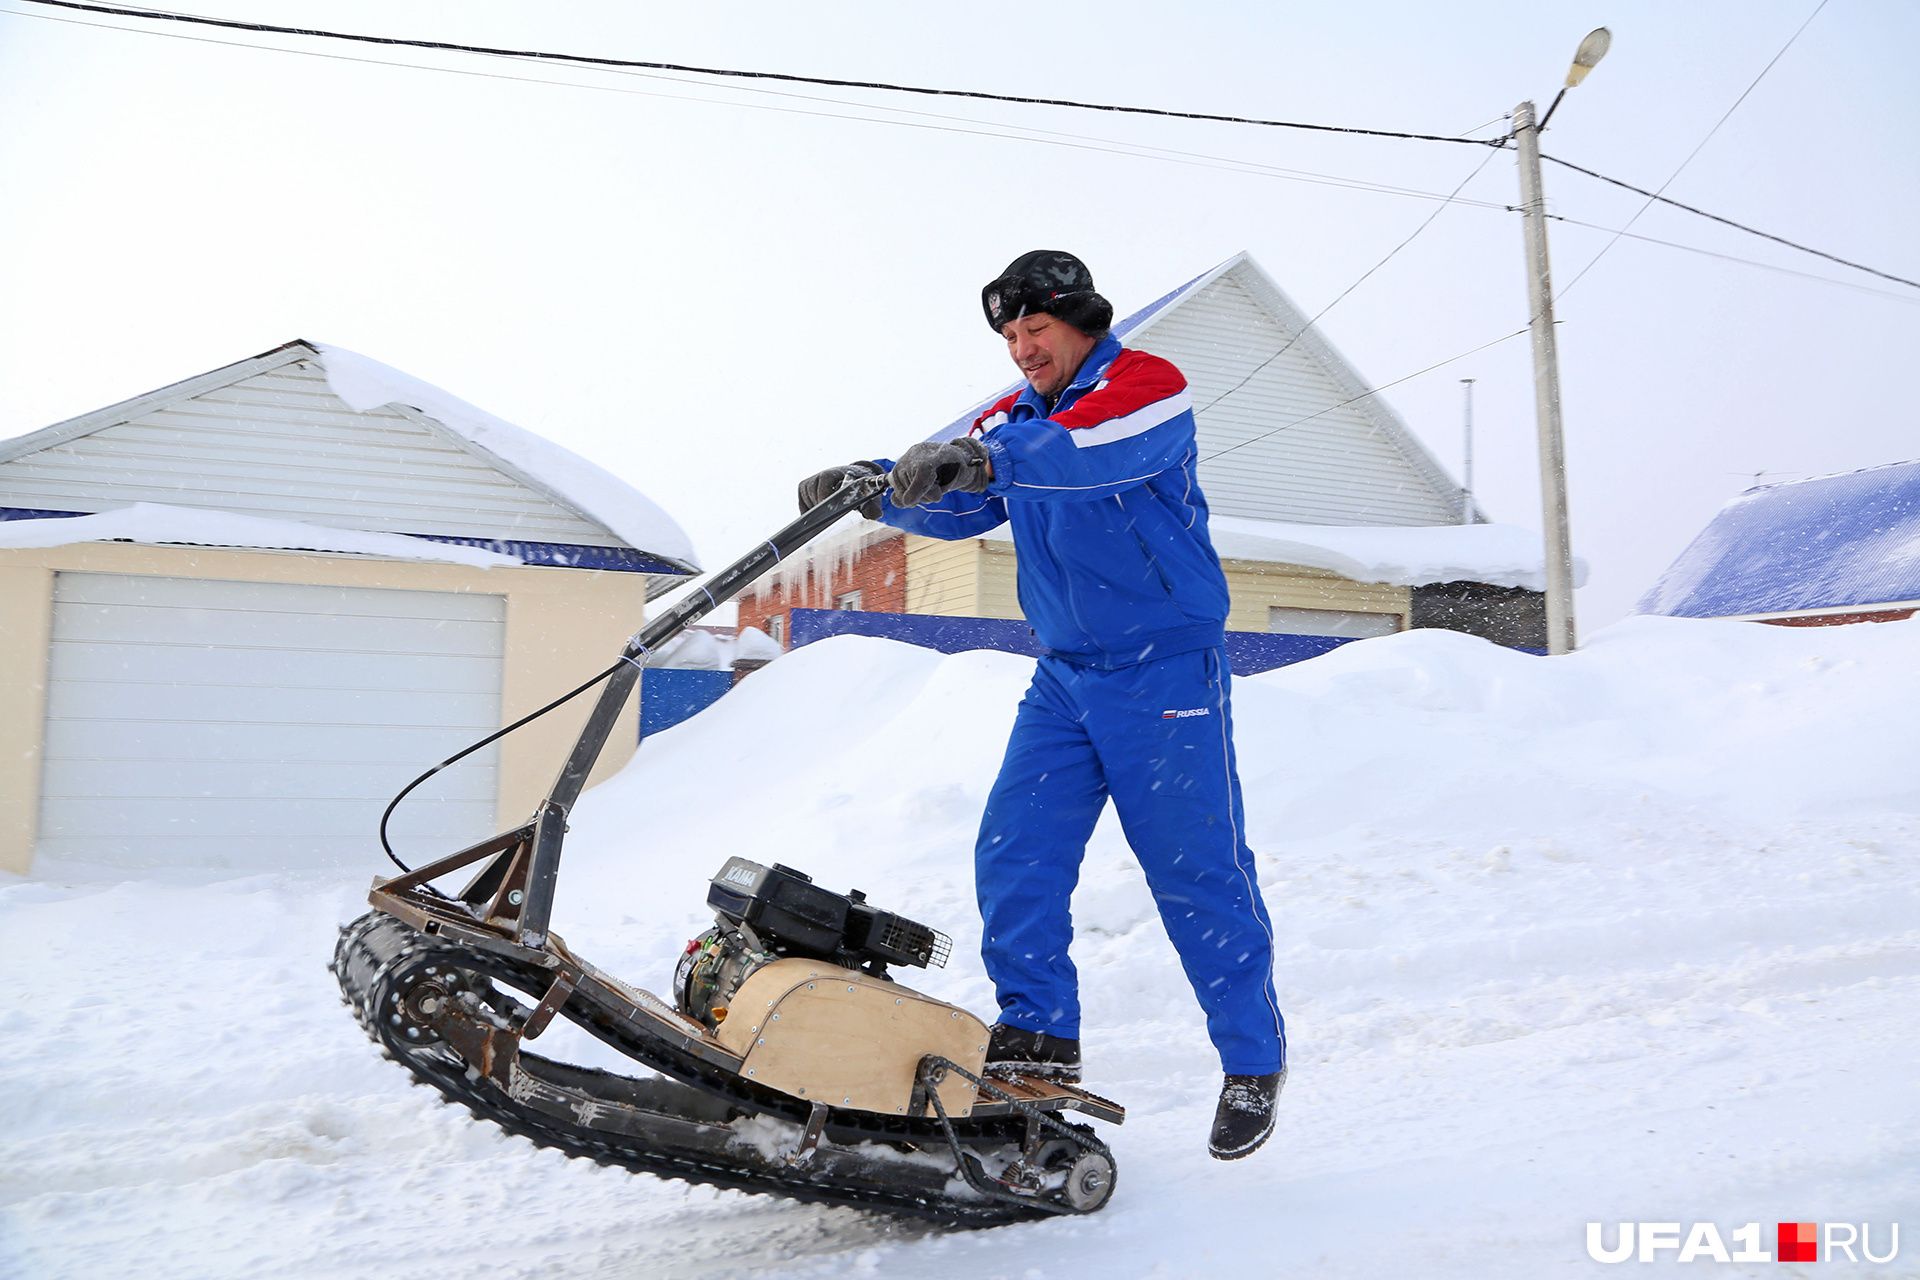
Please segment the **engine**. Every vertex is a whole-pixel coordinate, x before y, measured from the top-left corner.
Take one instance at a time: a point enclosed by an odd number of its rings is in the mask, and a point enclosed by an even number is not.
[[[870,905],[861,891],[838,894],[814,884],[809,875],[777,863],[770,867],[732,856],[711,880],[706,903],[716,912],[716,926],[690,942],[675,972],[673,988],[679,1011],[716,1030],[741,982],[763,965],[784,957],[816,959],[886,979],[888,965],[944,967],[952,941],[939,931]]]

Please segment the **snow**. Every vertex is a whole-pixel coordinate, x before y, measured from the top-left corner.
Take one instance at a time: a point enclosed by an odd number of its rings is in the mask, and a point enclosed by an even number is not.
[[[1545,590],[1544,547],[1539,531],[1506,524],[1399,527],[1345,527],[1296,524],[1215,515],[1209,523],[1216,549],[1222,557],[1274,560],[1338,572],[1354,580],[1408,586],[1467,580],[1539,591]],[[1586,561],[1574,557],[1575,586],[1584,585],[1587,575]]]
[[[510,465],[601,524],[631,547],[680,562],[689,569],[699,568],[691,543],[679,525],[654,502],[611,473],[560,446],[482,410],[426,382],[360,354],[324,343],[316,343],[330,390],[357,413],[393,404],[410,407]]]
[[[1513,1277],[1587,1273],[1586,1222],[1717,1222],[1723,1238],[1747,1222],[1818,1221],[1904,1225],[1900,1262],[1846,1274],[1912,1275],[1920,1175],[1920,1092],[1911,1063],[1920,974],[1920,621],[1803,629],[1646,616],[1609,627],[1567,658],[1535,658],[1450,632],[1418,631],[1354,642],[1315,660],[1235,683],[1237,739],[1262,887],[1274,914],[1293,1066],[1274,1142],[1247,1161],[1220,1165],[1203,1152],[1218,1076],[1199,1016],[1111,814],[1093,837],[1075,904],[1091,1087],[1128,1105],[1115,1201],[1099,1216],[964,1234],[626,1175],[539,1152],[414,1088],[361,1037],[324,971],[335,926],[363,910],[363,881],[283,875],[217,880],[184,871],[137,880],[58,863],[0,889],[0,1034],[0,1274],[66,1278],[387,1277],[932,1277]],[[690,721],[648,739],[628,769],[586,795],[575,813],[554,923],[575,950],[628,981],[663,992],[683,941],[705,926],[704,883],[730,852],[785,862],[955,935],[952,966],[914,977],[925,990],[990,1015],[969,866],[974,826],[1031,662],[1002,652],[939,654],[883,640],[844,636],[796,650]],[[614,1066],[611,1052],[562,1025],[539,1048]],[[1711,1275],[1781,1276],[1777,1263],[1726,1263]]]
[[[1920,459],[1753,488],[1729,500],[1638,602],[1635,612],[1690,617],[1738,617],[1893,604],[1920,597]]]
[[[766,633],[755,628],[748,628],[735,635],[722,635],[697,626],[683,632],[650,656],[644,664],[650,668],[729,671],[736,659],[769,662],[785,653]]]
[[[835,608],[841,584],[851,585],[853,569],[859,557],[878,544],[904,535],[899,529],[857,516],[842,522],[795,553],[780,561],[772,570],[754,583],[751,592],[765,600],[776,595],[801,607]]]
[[[724,670],[729,668],[731,646],[720,638],[706,631],[690,629],[683,632],[647,658],[646,666],[659,668],[702,670]]]
[[[1212,542],[1220,558],[1268,561],[1333,571],[1356,581],[1401,586],[1468,581],[1540,591],[1545,589],[1544,551],[1541,533],[1520,526],[1501,524],[1433,526],[1322,526],[1213,515],[1208,522]],[[1588,569],[1585,559],[1574,557],[1575,586],[1585,585]],[[993,540],[1012,541],[1011,527],[1003,524],[983,536]]]
[[[764,631],[758,628],[747,627],[739,630],[735,639],[734,657],[739,660],[770,662],[784,655],[784,650]]]
[[[343,530],[296,521],[150,503],[136,503],[128,507],[90,515],[0,522],[0,549],[52,548],[81,542],[119,540],[141,543],[298,550],[374,555],[389,558],[453,563],[483,568],[524,563],[516,556],[395,534]]]

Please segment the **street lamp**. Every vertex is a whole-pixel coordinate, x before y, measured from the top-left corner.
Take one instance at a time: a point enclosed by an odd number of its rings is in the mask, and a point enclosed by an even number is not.
[[[1525,250],[1527,262],[1545,542],[1546,606],[1549,654],[1565,654],[1575,647],[1572,567],[1558,365],[1538,135],[1546,120],[1535,123],[1535,105],[1529,99],[1515,108],[1513,132],[1519,159]],[[1610,32],[1602,27],[1590,33],[1579,46],[1565,84],[1547,112],[1549,118],[1568,88],[1578,85],[1610,48]]]
[[[1611,37],[1609,29],[1602,27],[1590,32],[1582,41],[1577,50],[1563,86],[1557,94],[1547,113],[1539,122],[1539,128],[1544,129],[1568,89],[1579,85],[1610,49]]]

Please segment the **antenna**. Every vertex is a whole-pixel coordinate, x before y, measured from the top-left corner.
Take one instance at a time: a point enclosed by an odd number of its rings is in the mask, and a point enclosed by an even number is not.
[[[1460,380],[1464,393],[1464,460],[1460,523],[1465,526],[1474,523],[1473,499],[1473,456],[1472,439],[1473,417],[1473,385],[1477,379],[1465,378]]]

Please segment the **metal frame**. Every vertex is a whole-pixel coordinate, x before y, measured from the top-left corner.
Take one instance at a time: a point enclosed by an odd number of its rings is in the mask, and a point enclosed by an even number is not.
[[[421,908],[435,878],[486,859],[481,869],[460,893],[450,900],[474,922],[536,952],[547,947],[553,898],[569,814],[639,678],[645,657],[796,552],[845,515],[877,497],[888,484],[886,475],[858,476],[744,556],[706,580],[702,587],[629,639],[551,789],[532,817],[525,823],[399,877],[374,881],[372,902],[387,911],[402,898]]]

